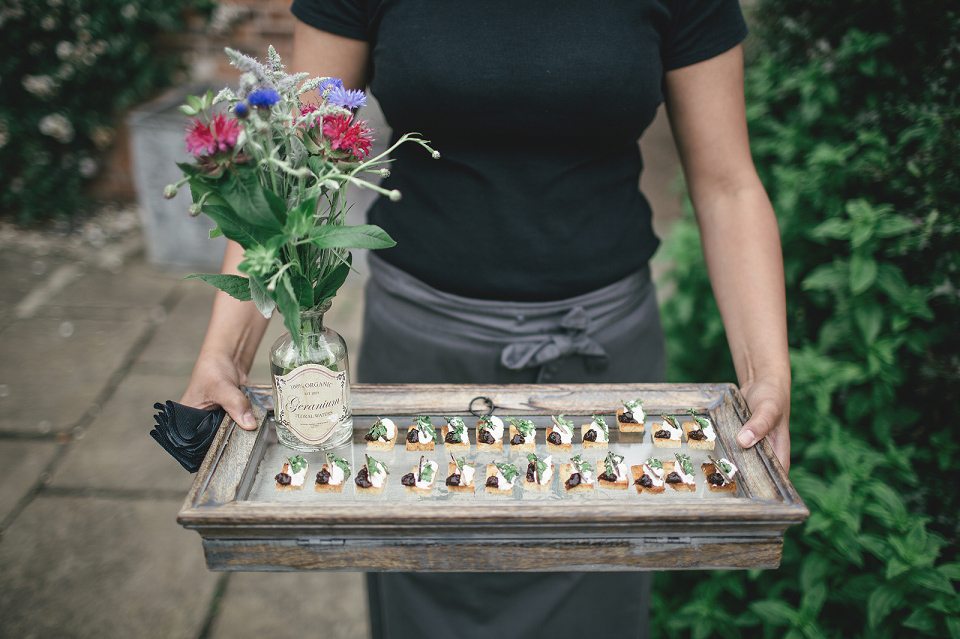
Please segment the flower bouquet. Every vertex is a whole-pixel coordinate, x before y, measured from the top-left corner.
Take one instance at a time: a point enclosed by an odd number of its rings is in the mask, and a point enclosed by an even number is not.
[[[440,155],[416,134],[406,134],[382,154],[370,158],[373,140],[371,128],[356,117],[356,110],[367,102],[363,91],[346,89],[339,79],[286,73],[279,55],[271,45],[266,64],[231,49],[225,51],[241,75],[237,91],[225,87],[218,95],[190,96],[180,111],[196,118],[187,131],[186,144],[195,161],[178,164],[185,178],[164,190],[167,197],[173,197],[179,187],[189,183],[192,196],[191,215],[207,214],[216,224],[210,238],[223,235],[239,244],[245,251],[238,268],[242,274],[192,274],[242,301],[252,300],[265,318],[279,308],[290,336],[281,337],[271,350],[279,438],[283,443],[302,450],[328,448],[348,439],[352,429],[346,351],[342,338],[322,326],[322,315],[351,270],[350,248],[377,249],[395,245],[381,228],[371,225],[345,226],[348,205],[346,194],[349,185],[372,189],[396,201],[401,195],[362,179],[363,174],[387,175],[388,155],[395,147],[408,141],[420,144],[437,159]],[[224,113],[208,114],[216,105],[228,105]]]

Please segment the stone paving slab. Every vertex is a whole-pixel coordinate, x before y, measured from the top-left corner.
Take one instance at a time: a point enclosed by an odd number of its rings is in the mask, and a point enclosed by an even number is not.
[[[0,345],[0,431],[43,434],[68,430],[87,412],[124,361],[131,348],[151,326],[145,321],[113,321],[72,319],[68,316],[62,320],[39,318],[17,321],[3,331]]]
[[[0,271],[3,275],[3,286],[0,286],[0,319],[12,314],[18,303],[37,287],[42,285],[49,276],[51,272],[64,263],[65,258],[57,255],[43,255],[39,256],[33,251],[18,247],[0,247]]]
[[[4,521],[16,505],[34,486],[57,453],[60,445],[55,442],[3,440],[0,444],[0,522]]]
[[[327,637],[331,639],[364,639],[369,636],[366,593],[362,575],[358,573],[232,573],[219,612],[211,633],[211,639],[261,639],[278,636],[289,637]]]
[[[30,504],[5,533],[0,544],[0,639],[61,639],[68,637],[99,639],[196,639],[203,627],[217,579],[205,566],[198,534],[181,528],[175,521],[180,502],[43,496]]]
[[[179,401],[186,380],[175,377],[148,375],[129,375],[119,386],[110,401],[83,432],[82,438],[73,443],[52,475],[51,487],[106,489],[179,491],[185,495],[194,478],[148,434],[155,422],[153,404],[167,400]]]
[[[62,307],[98,307],[151,308],[159,305],[170,290],[176,286],[179,278],[171,274],[148,267],[143,261],[142,256],[127,262],[119,273],[113,273],[94,267],[86,267],[79,277],[50,300],[47,304]]]
[[[185,388],[204,338],[211,313],[215,291],[214,287],[200,280],[188,280],[176,285],[175,294],[180,295],[175,305],[162,319],[149,343],[131,369],[132,374],[160,374],[174,376],[182,379],[182,384]]]

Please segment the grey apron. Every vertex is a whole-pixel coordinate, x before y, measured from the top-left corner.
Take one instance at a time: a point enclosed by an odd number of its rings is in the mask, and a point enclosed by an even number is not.
[[[364,315],[363,342],[356,369],[358,381],[369,383],[602,383],[663,381],[665,374],[665,348],[656,300],[648,268],[596,291],[565,300],[546,302],[505,302],[471,299],[438,291],[371,254]],[[650,581],[647,573],[370,573],[367,577],[373,639],[490,638],[496,639],[587,636],[646,637]]]

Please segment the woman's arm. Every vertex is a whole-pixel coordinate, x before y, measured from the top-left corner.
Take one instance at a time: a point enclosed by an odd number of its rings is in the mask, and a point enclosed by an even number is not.
[[[710,279],[722,316],[741,389],[753,415],[737,436],[740,445],[750,447],[766,435],[785,470],[790,468],[789,414],[791,377],[787,341],[783,264],[779,233],[772,206],[757,175],[749,149],[743,90],[743,57],[740,45],[714,58],[666,73],[666,105],[700,229]]]
[[[238,387],[245,383],[257,349],[268,324],[252,302],[241,302],[218,290],[211,317],[203,344],[181,403],[190,406],[207,409],[220,406],[243,428],[254,429],[256,425],[247,399]],[[292,68],[294,72],[306,71],[312,76],[340,77],[348,88],[365,88],[369,48],[367,43],[324,32],[298,22],[294,35]],[[243,256],[243,248],[234,242],[228,242],[222,268],[222,273],[239,274],[237,267]]]

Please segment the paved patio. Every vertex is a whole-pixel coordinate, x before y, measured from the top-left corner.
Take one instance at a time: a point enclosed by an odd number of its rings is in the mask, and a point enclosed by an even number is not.
[[[147,263],[134,209],[112,211],[101,219],[67,233],[29,232],[0,227],[0,442],[0,638],[261,638],[271,636],[367,637],[368,631],[362,576],[357,573],[215,573],[206,569],[199,536],[178,526],[176,516],[192,478],[149,437],[155,401],[181,398],[209,317],[214,289],[197,280],[181,280],[191,268],[160,269]],[[678,167],[668,129],[661,117],[643,143],[648,172],[643,185],[658,215],[656,226],[662,236],[680,209],[672,187]],[[362,345],[359,329],[364,279],[353,274],[338,296],[326,321],[346,338],[354,358]],[[282,329],[280,321],[273,321],[254,365],[253,382],[268,383],[265,351]]]

